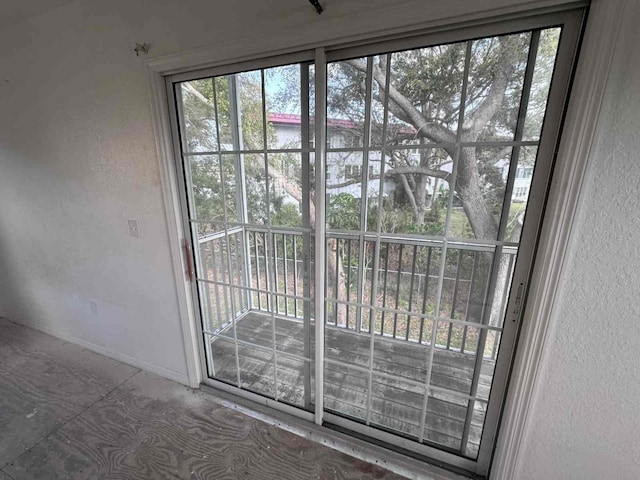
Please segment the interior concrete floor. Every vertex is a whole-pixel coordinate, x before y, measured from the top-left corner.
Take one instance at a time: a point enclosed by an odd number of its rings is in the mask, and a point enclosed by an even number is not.
[[[217,479],[401,479],[397,475],[222,406],[210,395],[126,365],[40,332],[0,319],[0,479]]]

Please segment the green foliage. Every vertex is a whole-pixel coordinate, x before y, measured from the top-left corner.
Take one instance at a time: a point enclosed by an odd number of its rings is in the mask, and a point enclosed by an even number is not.
[[[276,226],[297,227],[301,227],[301,215],[297,206],[290,204],[283,204],[278,198],[277,202],[278,206],[274,202],[274,213],[271,217],[271,221],[272,225]]]
[[[183,127],[186,148],[191,151],[212,151],[238,148],[260,150],[264,147],[262,81],[277,86],[266,90],[266,111],[290,112],[298,111],[301,91],[299,65],[264,70],[264,78],[258,71],[189,82],[181,85],[185,123]],[[237,180],[230,174],[244,161],[247,207],[251,223],[266,223],[268,208],[275,223],[287,226],[301,225],[300,208],[286,202],[283,184],[266,178],[264,160],[261,155],[244,155],[244,159],[222,155],[222,179],[216,158],[196,158],[191,164],[194,201],[199,218],[220,223],[226,205],[231,219],[238,218],[234,210]],[[392,86],[428,121],[455,135],[458,127],[467,42],[392,53],[390,69]],[[500,72],[506,72],[507,82],[499,99],[501,103],[495,114],[475,132],[463,131],[471,140],[507,140],[513,138],[513,130],[519,109],[523,77],[531,34],[523,33],[471,41],[465,117],[469,119],[489,96]],[[413,206],[420,190],[433,186],[433,176],[422,182],[423,173],[403,174],[410,190],[406,190],[399,176],[389,176],[387,181],[396,181],[394,198],[385,198],[381,222],[384,231],[438,235],[443,234],[446,205],[437,201],[448,195],[442,195],[430,206],[428,197],[423,212]],[[363,134],[366,73],[349,61],[332,63],[328,67],[328,113],[330,117],[353,120],[354,127],[346,133],[359,142]],[[391,101],[386,141],[392,145],[410,144],[421,145],[420,155],[416,155],[407,150],[397,150],[387,157],[387,168],[422,167],[438,170],[451,161],[452,153],[445,148],[427,148],[424,143],[432,141]],[[536,136],[542,121],[559,37],[559,29],[550,29],[541,34],[524,135]],[[497,150],[478,149],[472,151],[478,175],[470,179],[478,183],[491,217],[498,218],[501,212],[505,189],[502,173],[495,168],[496,161],[506,157]],[[327,221],[332,228],[358,230],[360,225],[360,200],[346,193],[332,195],[327,210]],[[300,154],[270,154],[268,160],[270,169],[279,170],[292,186],[301,189]],[[381,145],[384,97],[382,85],[373,81],[371,145]],[[451,213],[451,234],[474,236],[462,209]],[[238,99],[241,137],[237,139],[231,107],[233,99]],[[372,57],[374,71],[387,72],[387,55]],[[367,214],[369,229],[377,223],[377,208],[370,206]],[[272,146],[277,133],[269,123],[266,127],[266,142]],[[520,163],[533,165],[536,154],[523,151]],[[460,206],[465,201],[458,182],[453,205]],[[447,179],[440,180],[439,188],[450,189]],[[468,181],[459,173],[457,182]],[[268,183],[270,204],[266,201]]]
[[[360,226],[360,202],[353,195],[346,193],[341,193],[336,195],[331,196],[327,210],[327,222],[331,228],[345,230],[359,230]]]
[[[246,200],[249,222],[264,224],[267,218],[266,185],[271,182],[269,197],[274,218],[279,224],[301,226],[299,210],[292,205],[283,205],[284,198],[281,187],[266,178],[264,156],[255,154],[225,154],[224,150],[261,150],[264,146],[263,113],[260,71],[193,81],[181,84],[184,118],[184,135],[187,151],[196,152],[221,151],[218,155],[193,156],[190,163],[193,200],[198,220],[223,223],[225,204],[229,221],[237,221],[236,175],[242,163],[245,174]],[[271,154],[269,158],[269,167],[281,172],[300,187],[300,158],[294,154]],[[239,131],[235,130],[231,104],[233,98],[237,98],[240,120]],[[276,132],[271,124],[267,124],[266,139],[270,145],[275,141]],[[208,225],[200,225],[201,233],[211,230]],[[220,158],[224,167],[220,170]],[[237,89],[234,97],[233,88]]]

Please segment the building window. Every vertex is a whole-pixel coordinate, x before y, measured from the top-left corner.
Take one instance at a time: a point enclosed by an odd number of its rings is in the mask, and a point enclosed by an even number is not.
[[[361,165],[346,165],[345,168],[345,179],[348,180],[357,180],[361,178],[361,169],[362,169]]]

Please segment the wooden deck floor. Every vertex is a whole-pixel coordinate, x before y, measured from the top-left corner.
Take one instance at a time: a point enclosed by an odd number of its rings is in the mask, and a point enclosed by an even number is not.
[[[373,362],[374,366],[370,422],[384,429],[413,437],[419,437],[420,420],[424,399],[423,388],[406,380],[425,383],[428,370],[429,347],[392,339],[375,337]],[[484,419],[485,403],[475,402],[466,446],[461,445],[469,401],[455,393],[470,394],[475,356],[436,348],[430,384],[452,392],[433,392],[427,403],[427,414],[424,435],[426,441],[453,449],[473,458],[477,455]],[[326,357],[339,363],[327,362],[325,369],[325,408],[359,421],[366,419],[368,389],[368,372],[353,367],[368,367],[370,347],[370,335],[328,326],[325,330]],[[274,368],[270,351],[241,344],[238,347],[241,387],[271,397],[275,396]],[[304,408],[305,402],[305,373],[304,362],[280,354],[277,361],[278,399]],[[252,311],[236,323],[236,333],[238,340],[271,349],[274,337],[270,317]],[[233,329],[228,329],[221,338],[212,341],[212,357],[216,378],[236,385],[237,375]],[[277,350],[304,357],[304,329],[302,323],[277,317],[275,335]],[[482,366],[477,395],[481,398],[488,398],[494,366],[494,362],[485,360]],[[310,358],[314,358],[312,325]],[[313,385],[313,368],[311,368],[309,384]]]

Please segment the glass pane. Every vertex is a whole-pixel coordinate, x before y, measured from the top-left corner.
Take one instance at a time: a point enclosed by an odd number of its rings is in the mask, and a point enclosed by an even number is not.
[[[449,248],[447,251],[438,316],[442,318],[449,318],[475,322],[480,322],[483,317],[486,306],[491,270],[493,262],[493,253],[489,251],[481,251],[466,249]]]
[[[312,302],[313,294],[313,235],[307,230],[315,225],[313,152],[282,151],[302,148],[302,127],[311,129],[315,123],[304,110],[313,106],[314,68],[304,64],[244,72],[180,84],[177,97],[182,103],[178,110],[184,171],[188,191],[187,198],[192,225],[200,307],[204,330],[215,336],[211,342],[205,341],[208,370],[211,376],[274,399],[277,390],[281,400],[307,409],[311,403],[313,316]],[[301,82],[309,72],[309,82]],[[291,356],[275,359],[286,352]]]
[[[486,400],[488,400],[491,388],[501,336],[501,331],[488,330],[485,336],[483,358],[477,388],[475,395],[479,398]]]
[[[471,418],[468,430],[467,443],[463,450],[463,454],[472,459],[476,459],[478,455],[479,447],[480,442],[484,425],[487,407],[486,403],[479,401],[472,401],[473,409]]]
[[[473,41],[471,46],[470,69],[467,91],[465,114],[465,128],[464,141],[510,141],[514,139],[519,110],[530,43],[531,33],[525,32],[519,34],[485,38]]]
[[[284,316],[295,318],[297,315],[298,303],[303,303],[303,301],[291,297],[295,295],[300,296],[304,296],[304,290],[303,285],[299,285],[299,276],[296,270],[296,266],[298,255],[302,258],[302,242],[295,242],[296,236],[292,234],[274,233],[272,236],[273,247],[275,256],[274,267],[274,283],[271,290],[279,294],[274,297],[276,313]]]
[[[534,166],[535,148],[513,147],[516,129],[542,118],[536,107],[545,102],[549,76],[536,71],[529,116],[519,117],[532,32],[525,32],[333,63],[328,76],[329,130],[327,162],[327,228],[340,230],[327,236],[327,297],[325,341],[327,357],[348,365],[368,368],[371,354],[373,375],[370,424],[460,451],[463,455],[475,456],[482,428],[476,407],[484,403],[464,397],[490,392],[500,332],[485,327],[502,325],[517,249],[513,246],[496,246],[500,231],[517,242]],[[420,413],[423,398],[412,399],[416,388],[431,379],[425,432],[418,432],[421,418],[412,418],[413,407]],[[386,147],[367,153],[361,149],[365,120],[370,120],[370,147]],[[556,38],[541,39],[546,49],[539,61],[554,55]],[[516,180],[509,204],[504,205],[510,168]],[[344,415],[362,420],[366,412],[343,406]],[[364,118],[367,85],[371,87],[372,99],[369,119]],[[375,329],[373,353],[369,350],[371,338],[363,334]],[[465,98],[463,126],[461,120],[461,98]],[[504,145],[474,145],[480,142],[500,142]],[[361,224],[366,226],[367,238],[360,237]],[[347,306],[348,302],[362,303],[371,307]],[[443,257],[444,236],[449,244]],[[519,165],[511,165],[514,152]],[[456,322],[476,322],[477,327]],[[494,266],[496,248],[500,259]],[[509,211],[509,218],[502,218],[503,211]],[[367,78],[367,65],[373,73]]]
[[[343,230],[354,230],[359,231],[360,227],[361,192],[363,177],[363,152],[329,152],[327,156],[326,185],[327,200],[326,207],[326,218],[328,228]]]
[[[213,84],[211,79],[203,79],[179,84],[180,91],[182,116],[182,147],[185,152],[211,152],[218,151],[218,145],[216,119],[216,115],[213,92]]]
[[[383,163],[383,156],[382,152],[376,151],[370,151],[369,155],[367,172],[363,172],[363,176],[367,177],[366,220],[366,231],[377,231],[380,208],[380,202],[388,195],[392,188],[391,182],[382,175]],[[382,198],[380,194],[381,188],[382,181]],[[386,166],[386,157],[384,160]]]
[[[360,277],[361,272],[360,259],[360,241],[353,239],[341,239],[340,244],[345,283],[343,299],[354,303],[359,302],[359,296],[362,283]],[[354,305],[345,306],[345,323],[349,328],[356,329],[358,325],[363,323],[361,309]],[[363,303],[368,303],[369,299],[363,291],[364,296]],[[362,270],[367,267],[363,263]]]
[[[240,156],[243,162],[244,172],[244,181],[246,190],[244,200],[246,202],[247,216],[247,222],[254,224],[263,225],[267,223],[267,212],[266,179],[264,155],[260,154],[244,154]]]
[[[357,302],[362,289],[370,285],[366,280],[364,285],[360,285],[359,275],[364,275],[370,270],[370,266],[364,265],[359,265],[359,258],[358,243],[352,240],[340,238],[327,238],[327,270],[326,283],[327,289],[326,293],[327,303],[327,322],[337,326],[360,329],[359,325],[363,325],[368,321],[364,311],[360,311],[358,307],[345,305],[347,301]],[[363,303],[368,303],[368,298],[363,290]]]
[[[218,125],[221,150],[247,150],[262,149],[264,144],[261,75],[260,71],[252,71],[214,78]]]
[[[260,71],[252,71],[239,73],[230,77],[231,87],[235,87],[236,91],[235,97],[231,97],[231,111],[232,119],[235,125],[232,128],[234,149],[249,150],[258,150],[263,148],[264,144],[263,118],[262,97],[262,83]]]
[[[233,158],[222,156],[222,163],[219,156],[189,156],[192,202],[194,219],[207,222],[224,222],[226,217],[228,222],[237,222],[235,162]]]
[[[454,283],[451,298],[449,317],[476,323],[480,323],[484,313],[493,258],[492,252],[462,249],[458,251],[459,257],[456,273],[457,283]]]
[[[554,69],[561,28],[554,28],[541,31],[537,53],[526,117],[524,125],[523,140],[538,140],[541,132],[553,71]]]
[[[309,368],[309,362],[293,358],[283,355],[279,355],[277,361],[278,391],[279,400],[303,408],[310,409],[310,397],[305,398],[305,392],[308,392],[310,384],[304,380],[310,377]]]
[[[425,422],[424,438],[425,442],[438,444],[458,451],[461,447],[467,410],[469,400],[451,393],[432,390],[428,394],[427,410]]]
[[[214,222],[224,222],[225,214],[225,196],[228,196],[227,191],[223,192],[223,181],[221,175],[220,164],[218,155],[208,155],[206,156],[195,156],[187,157],[190,168],[190,178],[192,186],[191,190],[193,210],[191,214],[193,219]]]
[[[458,124],[465,58],[465,42],[393,53],[391,57],[391,87],[402,96],[402,103],[392,102],[388,114],[387,145],[417,145],[433,142],[454,141]],[[384,92],[384,75],[375,78]],[[378,70],[384,71],[384,57],[379,57]]]
[[[236,224],[239,220],[238,213],[238,205],[240,201],[238,197],[238,174],[240,170],[239,159],[239,154],[229,155],[224,154],[220,156],[221,162],[222,178],[224,190],[223,199],[227,217],[227,222]]]
[[[248,238],[250,267],[252,275],[251,280],[252,295],[251,296],[252,308],[258,311],[269,311],[270,297],[267,288],[267,275],[266,236],[266,232],[260,232],[256,231],[247,233]]]
[[[207,351],[209,354],[210,363],[209,367],[212,371],[209,372],[212,377],[216,379],[236,386],[238,381],[237,372],[237,367],[235,345],[233,341],[221,337],[205,335],[205,339],[209,344]]]
[[[293,318],[275,318],[276,336],[276,347],[278,351],[282,351],[286,353],[304,358],[310,358],[310,354],[311,350],[306,341],[307,334],[311,339],[314,333],[309,328],[305,328],[305,324],[301,320],[297,320]]]
[[[301,153],[267,153],[269,164],[269,183],[271,226],[302,227],[302,174]]]
[[[213,283],[201,282],[201,288],[208,292],[207,301],[208,306],[207,311],[215,312],[218,317],[216,321],[211,323],[212,332],[222,328],[233,318],[234,314],[231,296],[231,291],[229,286],[230,280],[230,272],[227,254],[228,250],[226,240],[224,236],[218,236],[214,239],[200,243],[200,253],[201,269],[198,273],[198,278],[202,278]]]
[[[385,233],[401,233],[422,234],[432,236],[443,236],[447,209],[449,201],[449,184],[453,163],[446,150],[438,148],[421,148],[419,149],[400,149],[392,150],[386,159],[381,231]],[[370,226],[375,226],[371,221]]]
[[[398,342],[388,338],[376,336],[374,340],[374,346],[373,365],[374,373],[378,372],[390,375],[399,380],[406,379],[425,384],[427,375],[429,362],[428,363],[430,346],[425,345],[415,344],[411,342]]]
[[[388,377],[374,374],[373,378],[370,422],[374,424],[400,433],[406,436],[417,438],[419,435],[425,387],[405,382],[400,379],[392,379]]]
[[[366,92],[365,87],[367,58],[354,59],[327,64],[327,149],[362,147],[364,135],[365,113],[365,100]]]
[[[199,281],[198,284],[200,299],[201,313],[204,330],[210,332],[217,333],[222,326],[221,319],[224,318],[222,315],[220,299],[220,292],[218,286],[205,282]]]
[[[471,348],[472,338],[475,332],[476,338],[478,329],[469,326],[465,333],[462,327],[446,322],[438,322],[438,338],[434,352],[433,365],[430,381],[430,385],[467,395],[471,394],[471,389],[476,359],[474,348],[473,353],[460,353],[459,351],[464,335],[466,338],[465,349]],[[449,326],[452,332],[450,344],[450,349],[446,349],[446,343],[449,336]],[[455,352],[457,344],[459,350]]]
[[[537,147],[520,147],[518,150],[518,157],[517,162],[514,168],[516,168],[514,183],[510,202],[508,222],[505,231],[505,240],[513,242],[519,242],[524,221],[527,204],[529,198],[533,177],[533,173],[537,156]]]
[[[265,89],[268,127],[267,132],[268,148],[287,149],[296,149],[301,148],[301,112],[300,65],[288,65],[265,70]]]
[[[232,119],[232,104],[230,103],[233,99],[231,92],[231,84],[233,80],[233,75],[229,76],[214,77],[213,82],[216,100],[217,120],[217,124],[220,146],[220,150],[233,150],[238,148],[234,144],[234,138],[237,143],[237,135],[234,135],[234,130],[237,128]]]
[[[336,327],[329,322],[325,330],[325,354],[326,358],[344,363],[350,365],[368,368],[369,364],[370,348],[370,338],[366,335],[359,334],[352,328]],[[368,321],[370,314],[370,309],[363,308],[361,313],[363,322]]]
[[[235,321],[235,335],[237,340],[269,350],[273,348],[273,321],[270,315],[250,312],[250,313]],[[234,333],[233,328],[230,328],[222,334],[230,337],[234,337]]]
[[[325,408],[330,411],[334,411],[357,421],[366,421],[369,387],[368,374],[360,370],[350,368],[346,365],[342,365],[331,362],[325,362],[324,400]]]
[[[459,178],[456,182],[456,189],[451,216],[449,232],[449,237],[473,239],[496,240],[504,201],[505,188],[512,147],[492,148],[469,147],[461,149],[459,164]],[[466,168],[475,168],[477,173],[467,177]]]
[[[275,385],[273,352],[265,349],[249,346],[242,344],[237,345],[240,368],[240,380],[242,388],[273,398],[275,395]]]
[[[437,296],[441,248],[425,245],[406,245],[402,243],[383,242],[380,248],[380,254],[376,300],[376,306],[399,311],[380,310],[376,312],[376,332],[382,332],[385,336],[418,342],[422,339],[430,338],[427,332],[430,328],[424,326],[428,319],[411,315],[412,312],[428,315],[434,315]]]
[[[389,59],[389,55],[379,55],[372,58],[374,73],[374,78],[372,82],[372,97],[370,121],[370,139],[369,146],[381,148],[383,144],[383,135],[385,134],[384,123],[384,95],[386,91],[386,66]]]

